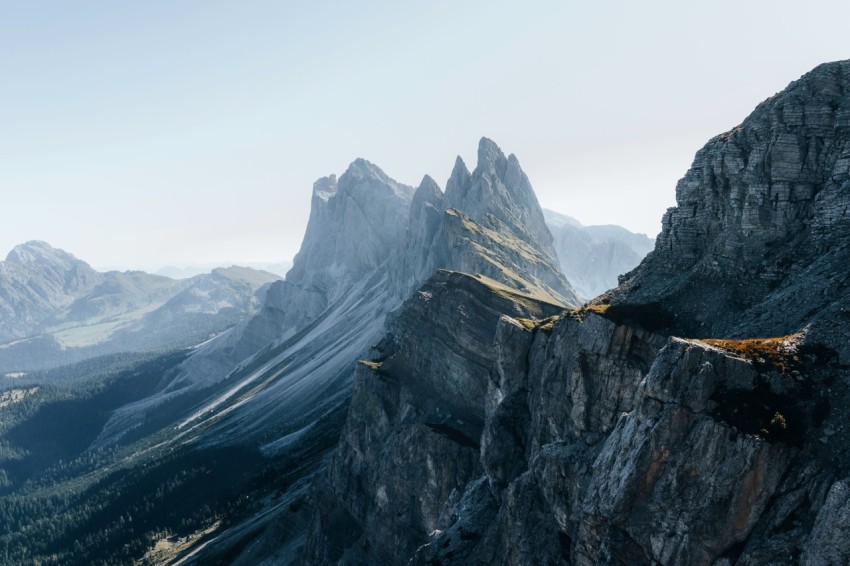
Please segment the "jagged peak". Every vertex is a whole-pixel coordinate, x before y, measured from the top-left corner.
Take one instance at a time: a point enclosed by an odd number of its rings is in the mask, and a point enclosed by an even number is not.
[[[345,192],[352,187],[362,185],[366,183],[370,185],[387,187],[397,196],[409,201],[415,190],[414,188],[399,182],[387,175],[380,167],[365,159],[361,158],[357,158],[350,164],[348,168],[339,178],[338,187],[340,192]]]
[[[827,284],[837,296],[850,285],[846,272],[848,241],[848,182],[850,171],[845,155],[850,127],[850,60],[820,65],[756,107],[740,125],[712,139],[697,152],[692,165],[676,186],[676,206],[665,213],[655,249],[638,267],[623,276],[618,287],[610,292],[611,304],[657,304],[676,317],[675,326],[668,330],[677,334],[730,336],[786,334],[818,320],[826,320],[840,312],[824,291]],[[783,309],[790,297],[807,297],[805,309]],[[709,293],[713,300],[692,300]]]
[[[60,249],[53,247],[46,242],[38,240],[32,240],[15,246],[9,253],[6,258],[7,262],[26,264],[40,261],[81,261],[71,254]]]
[[[428,187],[430,190],[442,192],[438,184],[430,175],[426,174],[423,177],[420,183],[419,188]]]
[[[445,208],[455,208],[464,212],[477,222],[481,222],[490,213],[517,235],[539,247],[548,255],[556,257],[552,245],[552,237],[547,228],[535,194],[517,159],[513,154],[508,159],[497,144],[484,136],[479,142],[478,155],[479,160],[475,171],[470,175],[460,157],[456,162],[452,175],[446,186],[445,197]]]
[[[386,182],[395,182],[391,180],[381,168],[369,161],[363,158],[356,158],[349,166],[340,178],[340,182],[347,181],[352,178],[357,180],[366,179],[374,179]]]
[[[816,91],[822,89],[825,85],[823,80],[837,80],[838,82],[846,84],[850,75],[850,60],[839,60],[820,64],[797,80],[792,82],[783,92],[792,91],[802,86],[813,86]],[[827,93],[830,94],[840,94],[838,93]]]
[[[471,178],[471,174],[462,158],[457,156],[449,179],[446,185],[446,192],[450,193],[456,190],[461,190],[467,186]]]
[[[440,201],[443,196],[443,194],[439,186],[433,178],[428,175],[425,175],[415,193],[413,199],[414,207],[416,203],[426,202],[433,204]]]
[[[23,249],[32,249],[51,250],[55,249],[48,243],[44,241],[40,240],[31,240],[18,245],[12,250]]]
[[[337,178],[335,174],[333,174],[321,178],[314,182],[313,187],[313,195],[318,198],[324,201],[328,201],[336,192],[337,186]]]
[[[794,116],[785,116],[784,107],[788,104],[799,104],[803,102],[803,106],[826,105],[837,119],[835,124],[843,128],[847,127],[847,114],[850,103],[850,60],[841,60],[821,64],[789,84],[786,88],[761,102],[744,120],[741,124],[712,138],[701,151],[713,142],[725,142],[737,134],[739,135],[772,114],[783,116],[780,120],[783,124],[792,128],[808,129],[812,127],[819,128],[827,117],[823,107],[820,111],[821,115],[811,120],[801,120]]]
[[[507,159],[498,145],[493,141],[486,137],[482,137],[479,142],[478,151],[478,161],[476,171],[482,171],[495,168],[501,169],[504,165]]]

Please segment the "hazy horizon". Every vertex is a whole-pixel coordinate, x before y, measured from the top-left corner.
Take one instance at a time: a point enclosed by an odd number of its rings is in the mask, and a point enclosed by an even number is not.
[[[275,261],[243,261],[237,258],[230,258],[215,262],[196,262],[192,261],[167,263],[156,263],[140,265],[114,264],[99,264],[93,263],[73,251],[55,243],[42,240],[28,240],[4,251],[0,251],[0,261],[4,261],[10,252],[19,245],[26,245],[34,241],[46,243],[51,247],[70,254],[82,261],[88,263],[91,267],[100,272],[119,271],[142,271],[153,274],[166,275],[170,277],[177,278],[176,272],[186,272],[182,277],[189,277],[202,273],[207,273],[216,268],[243,267],[267,271],[282,277],[292,264],[292,258],[285,258]]]
[[[818,64],[847,57],[843,29],[850,7],[836,1],[819,4],[818,10],[792,2],[717,3],[693,7],[671,2],[600,6],[557,2],[428,3],[416,6],[381,1],[365,5],[336,2],[305,6],[283,3],[155,2],[128,4],[7,4],[0,22],[0,66],[6,80],[0,95],[0,190],[0,254],[27,240],[44,240],[96,266],[150,267],[170,265],[277,262],[292,259],[299,247],[309,213],[312,181],[332,173],[341,174],[354,158],[365,157],[398,181],[416,186],[424,174],[431,174],[443,188],[457,153],[473,168],[478,139],[484,135],[518,157],[543,206],[591,224],[614,224],[655,237],[665,208],[674,205],[675,185],[708,139],[737,125],[761,102]]]

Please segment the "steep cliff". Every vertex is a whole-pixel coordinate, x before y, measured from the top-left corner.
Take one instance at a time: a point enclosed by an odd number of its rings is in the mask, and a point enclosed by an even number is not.
[[[314,183],[311,215],[302,246],[286,279],[271,285],[260,313],[235,329],[203,346],[184,365],[184,371],[171,389],[212,386],[237,370],[251,365],[259,353],[284,352],[294,343],[305,344],[304,332],[315,340],[317,331],[326,332],[328,337],[315,341],[340,344],[343,336],[353,331],[351,324],[370,329],[359,334],[357,345],[379,338],[384,315],[394,309],[439,268],[482,275],[547,301],[575,307],[580,300],[560,272],[539,204],[515,156],[506,157],[493,142],[483,137],[479,145],[479,163],[471,174],[458,157],[444,196],[438,185],[427,175],[416,190],[391,179],[380,168],[363,159],[355,160],[338,180],[333,174]],[[343,370],[336,367],[331,373],[338,374]],[[457,208],[445,207],[451,201]]]
[[[451,498],[482,472],[478,456],[480,439],[484,424],[489,372],[497,354],[493,344],[497,323],[502,313],[510,312],[519,317],[541,318],[559,312],[561,307],[518,292],[485,277],[440,270],[389,321],[387,337],[375,346],[372,359],[362,361],[356,374],[350,412],[321,497],[324,506],[341,502],[343,510],[322,519],[307,547],[308,561],[336,561],[343,557],[366,563],[394,562],[399,556],[408,556],[429,539],[427,535],[450,524]],[[357,526],[356,540],[347,542],[352,524]]]
[[[404,359],[411,371],[427,363],[442,380],[444,399],[457,394],[469,399],[449,414],[427,412],[400,422],[413,437],[429,439],[451,451],[461,441],[459,454],[475,465],[475,451],[464,443],[479,436],[485,415],[483,402],[474,402],[487,388],[484,383],[493,355],[492,340],[498,319],[505,311],[529,320],[543,318],[579,301],[559,270],[543,215],[515,156],[507,157],[487,139],[481,140],[479,162],[472,173],[459,161],[445,193],[427,176],[416,191],[392,180],[374,165],[358,158],[341,177],[325,177],[314,184],[313,210],[304,242],[286,281],[270,286],[262,309],[253,318],[194,348],[145,395],[113,410],[91,446],[113,450],[129,444],[141,455],[170,449],[199,460],[223,450],[248,451],[262,465],[217,479],[226,484],[251,478],[250,512],[237,513],[202,537],[203,545],[171,551],[205,561],[252,564],[286,562],[305,548],[307,527],[312,520],[309,483],[329,465],[341,480],[350,460],[329,459],[342,429],[354,382],[357,399],[379,396],[365,376],[380,377]],[[430,503],[407,506],[410,518],[422,514],[424,526],[438,520]],[[464,477],[441,483],[431,494],[432,503],[444,497],[448,488],[465,486]],[[363,533],[346,528],[328,540],[331,545]],[[431,390],[404,384],[403,395],[429,394]],[[416,484],[415,478],[386,489],[398,494]],[[386,319],[395,340],[381,340]],[[380,514],[373,519],[386,528],[392,518]],[[317,501],[345,514],[330,498]],[[233,504],[244,511],[249,504],[247,497]],[[318,530],[315,551],[325,553]],[[352,436],[353,445],[372,442]],[[395,312],[411,295],[410,306]]]
[[[846,536],[850,456],[850,327],[847,316],[850,215],[850,61],[822,65],[761,105],[739,127],[708,142],[677,188],[677,207],[668,211],[654,252],[595,304],[532,322],[507,304],[500,313],[480,285],[453,309],[446,309],[427,285],[404,306],[372,360],[358,371],[355,393],[332,467],[315,489],[316,506],[304,556],[307,563],[516,564],[839,564],[850,558]],[[460,280],[445,279],[447,296],[470,291]],[[463,329],[465,320],[476,321],[478,340],[470,341]]]
[[[293,261],[293,266],[282,284],[282,303],[285,307],[288,325],[293,329],[300,328],[324,311],[360,280],[370,276],[383,265],[407,232],[408,214],[414,189],[390,178],[378,167],[363,159],[356,159],[338,180],[334,175],[318,180],[314,185],[311,215],[301,248]]]
[[[713,139],[697,153],[692,166],[676,187],[677,205],[665,214],[655,249],[640,267],[627,275],[609,299],[612,304],[656,304],[676,319],[669,331],[682,335],[699,336],[732,335],[785,335],[810,322],[829,317],[846,302],[850,274],[846,268],[850,254],[850,80],[850,61],[821,65],[777,95],[762,102],[741,125]]]

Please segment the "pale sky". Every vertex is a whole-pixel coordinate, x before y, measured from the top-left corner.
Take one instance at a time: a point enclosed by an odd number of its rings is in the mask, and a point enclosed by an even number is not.
[[[118,2],[0,0],[0,258],[17,243],[40,238],[95,265],[153,269],[166,264],[280,261],[296,254],[308,219],[312,181],[327,174],[343,172],[351,160],[364,156],[397,180],[416,186],[426,172],[444,186],[457,153],[473,168],[478,138],[487,136],[518,157],[544,206],[577,218],[585,224],[613,223],[655,236],[664,210],[674,204],[674,187],[706,140],[738,124],[757,104],[820,63],[850,57],[850,2],[758,1],[683,2],[457,1],[320,2],[175,0]]]

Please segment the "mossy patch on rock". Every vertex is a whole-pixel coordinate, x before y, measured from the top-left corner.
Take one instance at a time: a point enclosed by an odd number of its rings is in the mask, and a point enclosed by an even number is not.
[[[697,341],[722,350],[735,356],[751,361],[759,371],[774,370],[784,374],[800,369],[801,363],[798,353],[798,344],[803,335],[798,333],[790,335],[778,337],[735,340],[727,339],[702,339]]]

